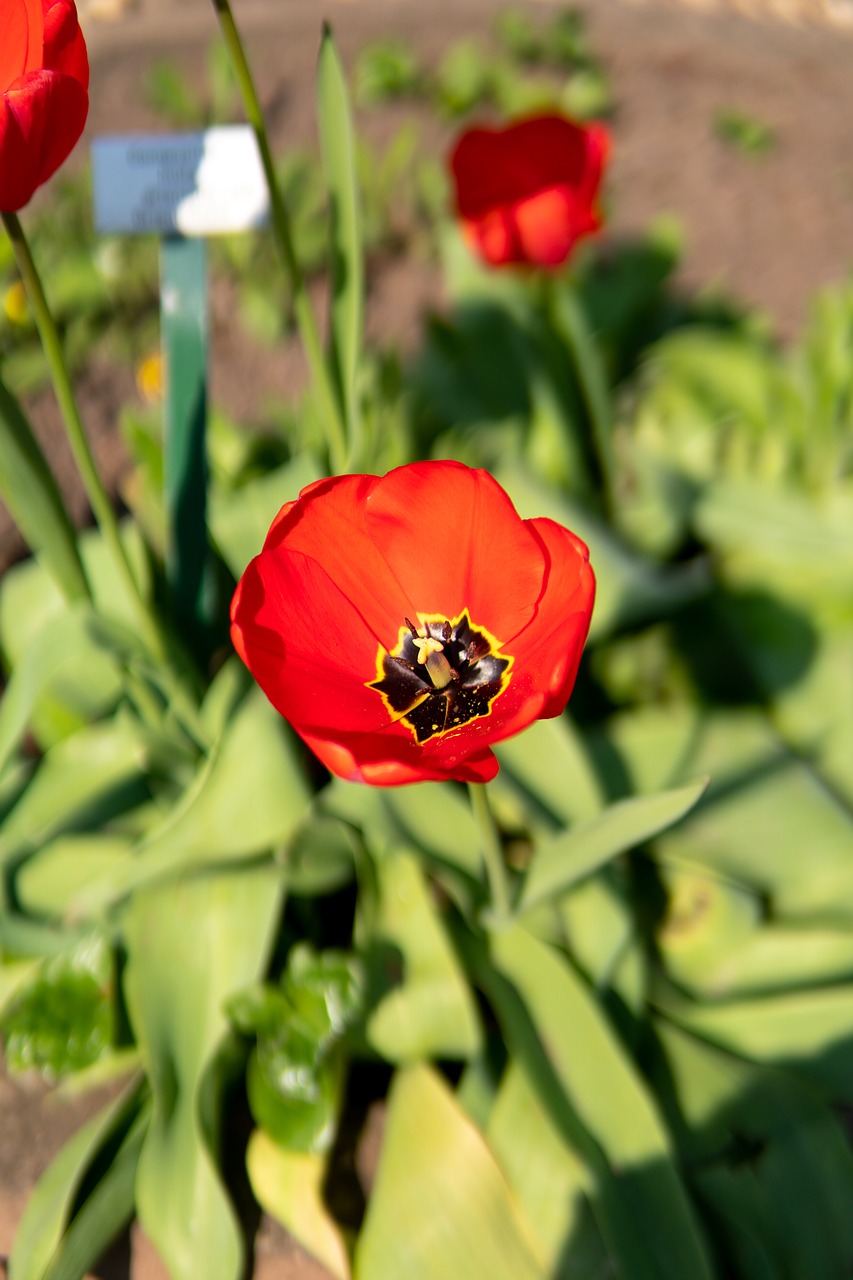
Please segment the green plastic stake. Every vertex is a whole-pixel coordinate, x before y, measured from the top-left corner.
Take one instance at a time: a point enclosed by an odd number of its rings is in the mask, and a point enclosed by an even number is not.
[[[207,477],[206,430],[208,346],[206,294],[206,245],[204,239],[175,236],[161,240],[161,331],[166,380],[164,439],[164,482],[167,517],[167,544],[166,569],[178,621],[192,632],[203,630],[209,620],[205,587],[207,552],[206,502]]]

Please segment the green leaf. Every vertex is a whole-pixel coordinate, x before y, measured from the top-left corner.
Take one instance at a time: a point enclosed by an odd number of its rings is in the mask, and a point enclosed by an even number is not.
[[[237,991],[257,980],[265,970],[281,907],[281,878],[273,868],[241,869],[235,873],[205,876],[134,894],[123,923],[128,955],[124,986],[129,1017],[152,1085],[154,1109],[140,1158],[136,1190],[139,1219],[175,1280],[197,1280],[202,1276],[239,1280],[244,1265],[241,1233],[215,1163],[220,1125],[215,1060],[229,1030],[224,1004]]]
[[[712,1004],[694,1004],[672,997],[660,997],[660,1009],[678,1026],[720,1047],[742,1056],[753,1062],[787,1066],[819,1084],[831,1097],[850,1102],[853,1098],[853,985],[849,984],[775,995],[760,999],[722,1001]]]
[[[501,776],[508,776],[543,808],[559,825],[590,819],[602,809],[604,799],[598,780],[578,733],[566,715],[537,721],[520,735],[497,745],[496,752],[501,764]]]
[[[257,856],[287,843],[311,801],[308,786],[295,758],[295,752],[284,723],[257,687],[253,685],[227,720],[222,733],[189,786],[163,821],[137,844],[133,861],[119,864],[93,885],[100,901],[117,900],[137,887],[183,870]]]
[[[0,378],[0,495],[27,543],[50,572],[67,601],[90,598],[90,590],[77,547],[76,536],[58,487],[30,426],[17,401]]]
[[[49,840],[74,828],[99,826],[129,807],[128,802],[138,786],[142,800],[145,759],[136,725],[128,716],[87,728],[60,742],[46,753],[23,793],[3,824],[0,834],[0,865],[8,866],[47,844]]]
[[[91,650],[93,645],[92,620],[94,616],[88,605],[80,604],[57,620],[52,620],[38,634],[32,645],[14,667],[0,704],[0,770],[5,766],[27,730],[36,702],[46,687],[64,667]]]
[[[339,1280],[350,1280],[349,1258],[340,1229],[326,1206],[323,1195],[328,1163],[326,1156],[286,1150],[274,1142],[263,1130],[256,1129],[250,1137],[246,1155],[246,1166],[253,1193],[261,1206],[276,1219],[315,1257]]]
[[[140,1152],[150,1118],[147,1106],[134,1123],[88,1197],[75,1215],[45,1275],[44,1280],[77,1280],[91,1269],[117,1234],[132,1218],[135,1201],[135,1182]]]
[[[364,264],[362,251],[358,192],[352,123],[347,89],[340,61],[330,29],[324,26],[318,65],[318,120],[324,166],[329,192],[331,232],[331,278],[332,286],[331,319],[332,353],[338,380],[351,451],[358,446],[360,430],[357,381],[363,329]]]
[[[124,1090],[121,1095],[80,1128],[59,1152],[40,1179],[28,1202],[16,1236],[10,1263],[10,1280],[42,1280],[61,1241],[73,1212],[74,1205],[87,1174],[101,1151],[129,1126],[140,1107],[140,1083],[137,1078]]]
[[[524,881],[519,907],[522,912],[562,894],[575,883],[618,855],[638,846],[679,820],[698,802],[708,785],[707,779],[688,786],[650,796],[636,796],[612,804],[601,814],[556,837],[538,842]]]
[[[467,1058],[477,1051],[480,1040],[480,1029],[474,999],[428,891],[424,876],[415,857],[397,852],[379,860],[376,869],[379,891],[378,914],[370,931],[360,930],[369,984],[368,998],[376,1002],[367,1020],[366,1036],[371,1048],[392,1062],[405,1062],[429,1056]]]
[[[255,1122],[282,1148],[315,1153],[327,1151],[334,1139],[341,1102],[344,1070],[341,1040],[362,1011],[362,981],[359,965],[341,952],[325,951],[318,955],[305,942],[292,946],[280,988],[263,987],[260,1000],[252,1009],[251,993],[233,1003],[230,1011],[243,1032],[256,1030],[257,1044],[249,1063],[247,1079],[248,1098]]]
[[[544,1280],[547,1272],[534,1255],[516,1205],[492,1155],[482,1137],[438,1075],[426,1066],[412,1066],[397,1074],[390,1093],[381,1158],[365,1221],[357,1242],[354,1280],[445,1280],[449,1275],[459,1280]]]
[[[498,1009],[513,1055],[519,1060],[559,1128],[596,1177],[591,1199],[599,1227],[619,1274],[635,1280],[682,1280],[686,1276],[710,1280],[711,1271],[687,1195],[672,1161],[667,1133],[647,1088],[590,991],[558,952],[516,926],[493,934],[488,944],[499,985],[481,970],[491,996],[499,1001]],[[502,975],[515,991],[502,989],[498,975]]]
[[[696,1039],[661,1019],[656,1028],[666,1059],[664,1090],[671,1089],[687,1128],[686,1147],[699,1193],[721,1216],[737,1255],[746,1251],[764,1258],[773,1275],[803,1279],[843,1274],[853,1248],[853,1233],[848,1208],[853,1190],[853,1157],[839,1120],[811,1087],[780,1071],[754,1067]],[[732,1214],[734,1196],[739,1191],[744,1195],[738,1214]]]
[[[22,665],[29,669],[34,660],[33,654],[51,632],[66,633],[67,653],[50,674],[46,672],[30,708],[31,727],[42,748],[112,710],[123,688],[120,663],[143,653],[134,607],[108,548],[97,530],[86,530],[80,535],[79,546],[86,574],[92,588],[96,609],[91,611],[91,624],[69,619],[85,619],[85,608],[80,603],[70,610],[44,565],[31,559],[13,567],[4,577],[0,589],[0,638],[6,659],[14,672]],[[148,573],[145,548],[138,528],[131,522],[122,526],[122,539],[138,580],[146,582]],[[76,628],[90,629],[89,644]],[[58,634],[52,645],[60,643]]]
[[[612,1276],[602,1238],[591,1215],[588,1194],[593,1185],[589,1169],[563,1139],[519,1065],[511,1061],[506,1071],[489,1117],[486,1136],[508,1182],[509,1188],[535,1237],[540,1255],[545,1259],[549,1275],[566,1280],[576,1276]]]
[[[95,933],[83,938],[72,948],[46,961],[31,981],[19,990],[0,1018],[6,1065],[10,1071],[19,1073],[34,1068],[53,1080],[89,1066],[105,1054],[114,1039],[114,961],[111,949],[103,935]]]

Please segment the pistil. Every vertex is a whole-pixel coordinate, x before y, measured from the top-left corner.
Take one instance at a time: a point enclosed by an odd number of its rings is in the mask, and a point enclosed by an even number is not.
[[[444,646],[442,642],[431,636],[423,637],[414,635],[413,642],[418,651],[418,664],[426,666],[427,672],[434,688],[442,689],[459,677],[444,654]]]

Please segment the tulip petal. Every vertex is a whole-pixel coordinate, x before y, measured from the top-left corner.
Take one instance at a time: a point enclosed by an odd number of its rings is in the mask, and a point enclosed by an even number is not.
[[[88,110],[88,96],[84,87],[72,77],[49,71],[39,71],[19,78],[0,98],[0,209],[8,212],[20,209],[30,198],[37,187],[48,179],[65,160],[82,133]]]
[[[266,553],[252,560],[239,584],[232,603],[232,640],[238,652],[276,709],[300,731],[303,726],[312,731],[374,731],[388,723],[388,712],[379,694],[366,685],[376,677],[377,640],[353,605],[316,561],[302,554],[283,549],[271,556]]]
[[[267,536],[264,553],[285,545],[290,550],[321,558],[325,571],[362,617],[364,625],[389,649],[395,644],[405,617],[417,611],[418,603],[409,597],[391,575],[382,551],[370,536],[365,521],[366,505],[379,479],[374,476],[357,475],[336,477],[315,482],[300,493],[299,499],[281,509]]]
[[[87,90],[89,83],[89,66],[86,46],[79,23],[75,5],[69,0],[56,0],[44,12],[44,41],[43,64],[45,68],[58,71],[71,76]]]
[[[540,539],[548,564],[545,586],[533,620],[527,629],[510,642],[516,657],[514,679],[506,695],[523,696],[538,690],[543,695],[542,708],[536,715],[546,718],[560,714],[566,705],[575,681],[582,651],[588,632],[595,595],[595,579],[586,545],[566,528],[547,518],[537,518],[526,522],[535,536]],[[517,732],[520,725],[510,721],[501,737]]]
[[[413,600],[416,612],[456,618],[466,609],[474,626],[484,626],[501,641],[522,629],[530,619],[541,590],[545,565],[541,547],[517,514],[507,494],[487,472],[450,461],[414,463],[393,470],[380,480],[367,499],[366,527],[404,596]]]
[[[0,74],[0,92],[4,92],[19,77],[42,66],[43,28],[43,11],[42,0],[0,0]]]
[[[380,786],[395,786],[427,781],[488,782],[497,774],[499,767],[497,759],[487,747],[454,764],[441,767],[442,761],[429,761],[422,755],[413,754],[408,758],[397,755],[383,757],[381,744],[377,744],[375,735],[371,737],[358,735],[344,741],[332,741],[303,733],[302,738],[330,771],[346,780]]]
[[[457,208],[467,240],[484,259],[492,265],[524,264],[555,268],[567,259],[577,239],[597,229],[601,220],[595,205],[610,138],[602,125],[580,126],[560,115],[547,114],[515,122],[504,129],[472,128],[463,133],[449,159],[456,190]]]

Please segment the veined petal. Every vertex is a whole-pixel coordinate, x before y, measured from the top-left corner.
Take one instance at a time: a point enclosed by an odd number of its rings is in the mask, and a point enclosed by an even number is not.
[[[42,0],[0,0],[0,84],[0,94],[19,77],[42,66],[43,26],[43,11]]]
[[[372,539],[403,595],[412,600],[416,611],[454,617],[466,610],[475,625],[485,626],[502,641],[506,635],[517,633],[531,618],[542,587],[545,564],[540,545],[520,519],[506,493],[487,472],[450,461],[414,463],[391,471],[376,484],[367,501],[366,525]]]
[[[549,518],[537,518],[526,522],[541,543],[548,562],[545,586],[530,626],[509,642],[517,658],[507,699],[512,695],[522,702],[532,696],[542,695],[542,708],[536,715],[545,718],[560,714],[565,706],[575,681],[583,647],[587,637],[595,596],[595,578],[589,560],[587,546],[574,534]],[[512,725],[505,736],[517,731],[518,726]]]
[[[341,741],[333,741],[302,733],[303,740],[331,772],[347,780],[382,786],[393,786],[428,781],[488,782],[497,774],[499,767],[497,759],[487,747],[453,764],[442,765],[441,759],[435,761],[427,759],[421,754],[382,755],[382,748],[373,737],[357,736]]]
[[[282,549],[274,554],[264,553],[253,560],[240,581],[231,606],[232,639],[236,649],[275,708],[299,730],[303,725],[314,731],[375,731],[388,721],[388,712],[375,692],[365,686],[375,675],[377,641],[358,611],[317,562],[299,552]]]
[[[89,66],[86,46],[79,23],[75,5],[69,0],[45,0],[43,44],[43,67],[74,77],[86,90],[89,84]]]
[[[48,71],[40,71],[21,77],[0,98],[0,208],[12,212],[21,208],[31,197],[35,188],[48,179],[68,156],[82,132],[88,110],[88,95],[80,83],[71,77]]]
[[[382,550],[370,536],[364,519],[367,503],[379,479],[376,475],[336,476],[315,482],[301,492],[298,499],[284,506],[273,523],[264,545],[265,555],[283,546],[320,560],[329,576],[362,617],[364,623],[388,648],[394,644],[405,616],[412,616],[420,606],[404,590],[390,572]]]

